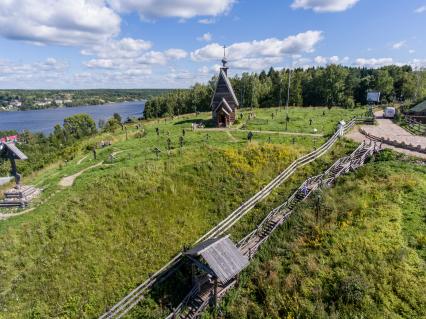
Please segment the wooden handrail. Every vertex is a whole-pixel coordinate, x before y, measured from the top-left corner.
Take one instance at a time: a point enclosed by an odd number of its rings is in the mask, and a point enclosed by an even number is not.
[[[317,149],[312,152],[297,159],[288,167],[269,183],[261,190],[235,210],[227,217],[196,241],[193,245],[205,240],[222,235],[228,230],[245,215],[260,201],[269,195],[272,191],[286,180],[299,168],[304,166],[313,161],[321,156],[331,148],[341,135],[338,130],[322,145]],[[134,289],[116,304],[99,317],[99,319],[105,319],[120,318],[133,308],[144,296],[147,290],[151,288],[156,282],[169,274],[174,268],[178,266],[182,259],[182,253],[179,253],[169,262],[158,271],[141,284]],[[344,134],[357,123],[371,121],[371,118],[354,118],[343,126]]]

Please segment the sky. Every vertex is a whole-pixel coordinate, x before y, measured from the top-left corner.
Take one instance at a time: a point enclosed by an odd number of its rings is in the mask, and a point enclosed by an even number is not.
[[[259,71],[273,67],[278,69],[336,64],[375,68],[391,64],[408,64],[416,68],[426,67],[426,0],[71,0],[0,0],[0,88],[41,89],[130,88],[186,88],[198,82],[206,82],[217,72],[225,45],[231,75]]]

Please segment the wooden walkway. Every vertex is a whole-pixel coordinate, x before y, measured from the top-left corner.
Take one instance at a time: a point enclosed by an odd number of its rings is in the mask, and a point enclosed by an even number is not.
[[[380,150],[379,144],[371,142],[369,144],[363,143],[349,156],[342,158],[337,161],[326,171],[323,174],[309,178],[289,197],[287,201],[270,212],[258,226],[237,244],[241,252],[251,260],[259,248],[285,220],[287,220],[294,210],[298,203],[306,199],[311,193],[320,188],[331,185],[339,176],[362,166],[368,157]],[[198,318],[201,313],[211,304],[214,293],[214,283],[206,273],[201,285],[194,287],[184,299],[166,319],[174,318],[189,319]],[[237,278],[236,276],[225,284],[219,285],[217,290],[218,298],[220,298],[230,289],[235,285]]]
[[[368,138],[374,137],[378,139],[383,138],[384,140],[388,139],[393,142],[405,143],[407,145],[411,145],[415,146],[420,145],[421,148],[426,149],[426,136],[414,135],[404,129],[390,120],[382,117],[382,112],[378,110],[375,114],[377,125],[373,126],[361,126],[360,128],[364,133],[355,129],[346,136],[351,139],[360,142]],[[414,156],[426,159],[426,154],[408,149],[386,144],[386,142],[383,142],[383,147],[392,149],[398,152],[408,154],[406,155]]]
[[[268,184],[264,188],[249,199],[203,236],[196,241],[194,245],[203,241],[223,235],[255,206],[259,202],[265,198],[275,189],[290,177],[298,169],[306,165],[320,157],[328,151],[337,141],[342,134],[347,132],[354,127],[355,124],[364,123],[372,123],[372,118],[354,118],[345,125],[342,132],[337,131],[329,140],[317,149],[295,161]],[[140,302],[153,286],[163,281],[178,269],[182,263],[183,257],[182,253],[179,253],[163,267],[138,286],[116,304],[99,317],[99,319],[104,319],[121,318],[129,311]]]

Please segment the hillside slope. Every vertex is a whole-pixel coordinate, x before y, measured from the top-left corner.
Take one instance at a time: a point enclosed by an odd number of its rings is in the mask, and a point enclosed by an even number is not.
[[[424,292],[426,283],[426,165],[394,159],[392,153],[384,152],[378,161],[367,165],[359,171],[341,178],[336,186],[323,192],[319,213],[313,199],[305,204],[266,244],[255,261],[243,275],[238,288],[233,290],[223,302],[219,311],[224,318],[412,318],[426,318],[426,296]]]
[[[95,161],[91,153],[78,155],[65,165],[55,165],[26,178],[25,183],[35,184],[46,189],[31,213],[0,222],[0,318],[92,318],[99,315],[168,261],[175,254],[194,241],[273,178],[297,157],[312,150],[313,146],[324,142],[324,137],[296,136],[256,133],[253,143],[246,142],[247,132],[197,131],[193,132],[189,129],[191,122],[209,117],[209,114],[201,114],[197,119],[193,115],[172,119],[141,123],[144,133],[133,125],[128,127],[128,141],[121,130],[114,134],[97,136],[92,140],[113,139],[113,145],[99,150]],[[277,203],[309,174],[321,171],[333,161],[353,149],[354,144],[341,142],[327,155],[295,176],[275,193]],[[333,130],[337,119],[351,117],[359,111],[333,109],[322,116],[323,109],[299,108],[298,114],[305,112],[306,116],[297,120],[307,122],[314,112],[324,126],[321,131],[328,134]],[[248,229],[274,205],[274,193],[270,202],[262,203],[241,225]],[[76,179],[73,185],[65,188],[57,185],[63,177],[72,175],[102,161],[103,164],[86,171]],[[274,109],[258,111],[258,118],[269,118]],[[182,129],[186,129],[183,148],[179,147],[179,138],[184,134]],[[153,150],[157,146],[162,151],[158,159]],[[293,120],[294,129],[304,125]],[[277,116],[274,120],[278,131],[280,123]],[[171,146],[170,153],[166,150],[169,138]],[[117,159],[109,161],[112,152]],[[276,113],[282,118],[283,111]]]

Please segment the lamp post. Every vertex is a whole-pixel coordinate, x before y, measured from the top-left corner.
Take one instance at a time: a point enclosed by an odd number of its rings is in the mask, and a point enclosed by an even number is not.
[[[290,93],[291,77],[291,69],[289,69],[289,73],[288,84],[287,93],[286,110],[285,125],[285,129],[287,132],[288,124],[288,114],[289,98]]]
[[[282,78],[280,75],[280,83],[279,87],[280,85],[279,94],[279,103],[278,101],[279,110],[281,110],[282,98]]]
[[[317,136],[315,135],[314,138],[314,149],[316,149]],[[313,130],[314,135],[315,134],[317,134],[318,131],[315,127]]]

